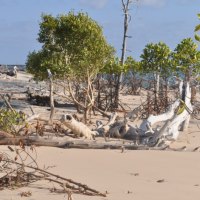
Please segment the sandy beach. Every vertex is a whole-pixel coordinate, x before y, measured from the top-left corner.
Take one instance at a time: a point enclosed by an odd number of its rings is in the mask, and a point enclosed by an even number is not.
[[[72,194],[73,200],[80,200],[85,199],[90,200],[120,200],[124,199],[129,200],[133,199],[140,200],[170,200],[168,199],[175,200],[179,199],[186,200],[191,199],[198,200],[200,195],[200,176],[199,172],[200,164],[199,153],[191,152],[151,151],[126,151],[123,153],[117,150],[89,150],[65,149],[38,147],[38,161],[41,166],[54,166],[50,171],[68,178],[85,183],[89,186],[97,189],[102,192],[108,191],[107,197],[91,197]],[[56,194],[50,193],[48,187],[53,187],[53,184],[45,182],[39,182],[32,184],[27,188],[23,188],[12,191],[5,190],[0,192],[0,196],[2,200],[17,200],[21,199],[40,200],[47,199],[52,200],[63,199],[67,199],[66,195],[62,194]],[[19,194],[24,191],[31,191],[32,196],[23,199]],[[1,151],[3,150],[7,151],[7,147],[0,147]],[[39,187],[41,187],[47,188],[45,189]]]
[[[104,193],[107,193],[107,197],[93,197],[74,194],[72,196],[73,200],[143,200],[186,200],[190,199],[194,200],[198,200],[200,195],[200,157],[199,159],[200,151],[192,152],[193,148],[200,146],[200,131],[197,125],[199,121],[195,119],[191,119],[188,131],[180,134],[178,140],[171,144],[171,147],[176,148],[185,146],[184,150],[178,152],[169,150],[163,151],[137,151],[125,150],[122,154],[121,150],[102,150],[64,149],[49,147],[36,147],[37,153],[37,162],[40,168],[50,166],[49,171],[59,175],[85,184]],[[16,190],[4,190],[0,191],[0,200],[19,200],[23,199],[36,200],[42,200],[47,199],[49,200],[68,199],[67,194],[59,194],[51,193],[48,189],[54,187],[54,183],[49,183],[45,181],[41,181],[33,183],[28,187],[21,188]],[[34,109],[43,112],[42,117],[49,116],[49,111],[44,107],[34,106]],[[56,109],[56,117],[59,118],[62,113],[69,112],[73,112],[73,110],[66,110]],[[139,104],[139,96],[127,96],[129,100],[134,99],[134,106]],[[7,146],[0,146],[0,151],[11,154]],[[30,191],[32,195],[29,197],[21,197],[21,192],[26,192]],[[30,77],[22,74],[17,78],[28,81]],[[28,108],[23,110],[28,112]]]

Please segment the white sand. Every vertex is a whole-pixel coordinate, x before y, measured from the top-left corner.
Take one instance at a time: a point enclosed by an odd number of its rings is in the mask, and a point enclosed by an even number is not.
[[[177,199],[186,200],[190,199],[194,200],[198,200],[200,195],[200,172],[199,174],[200,164],[199,153],[183,152],[171,152],[167,151],[163,152],[155,151],[126,151],[122,153],[118,150],[87,150],[67,149],[49,148],[41,147],[37,149],[39,155],[38,160],[41,166],[56,166],[50,169],[50,171],[74,180],[79,181],[103,192],[108,191],[108,196],[104,198],[102,197],[90,197],[77,195],[73,195],[73,200],[88,200],[93,199],[98,200],[102,199],[109,200],[161,200],[179,200]],[[29,187],[16,190],[17,191],[0,191],[0,199],[5,200],[15,200],[22,199],[19,193],[23,191],[31,191],[33,196],[23,199],[38,200],[50,199],[49,200],[67,199],[64,194],[51,194],[48,190]],[[32,186],[47,186],[47,183],[37,183]],[[162,179],[166,180],[162,183],[157,183],[157,181]],[[6,149],[6,147],[0,147],[1,150]],[[135,177],[134,173],[139,173],[139,175]],[[53,183],[49,185],[53,187]]]

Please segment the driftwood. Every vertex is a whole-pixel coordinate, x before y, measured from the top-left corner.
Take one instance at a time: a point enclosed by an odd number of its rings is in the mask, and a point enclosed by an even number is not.
[[[116,117],[117,119],[118,114],[115,112],[116,113],[112,113],[109,118],[110,118],[108,122],[104,125],[103,124],[101,121],[97,121],[96,123],[97,127],[96,131],[100,134],[102,135],[106,135],[109,131],[111,127],[111,125],[115,123]]]
[[[173,120],[170,123],[168,127],[169,131],[164,135],[170,136],[174,139],[178,139],[177,138],[179,134],[179,127],[183,124],[181,123],[185,123],[185,129],[187,129],[189,123],[190,117],[191,112],[192,114],[193,108],[191,104],[191,90],[188,82],[186,86],[185,97],[185,102],[183,102],[183,105],[182,105],[184,109],[183,112],[175,116]]]
[[[185,96],[185,101],[184,103],[182,99],[178,100],[173,104],[172,104],[167,112],[163,114],[156,116],[151,115],[148,119],[143,122],[140,127],[143,131],[148,131],[148,130],[152,131],[152,128],[151,128],[155,123],[160,122],[166,121],[162,128],[160,130],[158,134],[159,135],[161,136],[162,135],[169,139],[173,139],[173,140],[177,139],[177,138],[179,134],[179,129],[183,122],[187,128],[189,122],[190,116],[191,113],[193,109],[191,103],[191,90],[188,82],[186,85],[185,93],[184,98]],[[178,111],[177,109],[178,107]]]
[[[168,146],[170,145],[157,146],[153,146],[153,147],[145,145],[140,144],[140,145],[134,143],[134,142],[127,140],[117,139],[113,139],[113,138],[106,141],[102,139],[98,140],[89,140],[77,139],[71,138],[66,136],[61,139],[56,137],[48,138],[50,137],[31,136],[29,137],[9,137],[11,138],[6,137],[5,140],[0,139],[0,144],[7,145],[23,145],[46,146],[62,148],[66,148],[93,149],[120,149],[123,154],[124,150],[164,150],[177,151],[181,151],[186,150],[185,146],[178,148],[172,148]],[[199,148],[198,146],[191,151],[195,151],[199,150]]]
[[[190,101],[191,97],[191,93],[189,83],[187,83],[184,91],[182,85],[180,88],[180,93],[185,92],[183,96],[185,101],[179,99],[174,102],[169,108],[167,112],[156,116],[152,115],[147,119],[142,122],[139,128],[135,126],[133,122],[130,123],[129,119],[137,117],[137,113],[138,113],[140,109],[134,111],[126,115],[123,120],[120,121],[117,113],[116,112],[110,115],[108,122],[104,124],[100,121],[97,121],[97,129],[92,130],[86,125],[81,122],[77,121],[72,115],[68,114],[64,115],[60,121],[64,125],[71,130],[73,134],[77,137],[83,136],[85,138],[77,139],[66,137],[59,138],[42,137],[31,135],[27,136],[23,136],[23,131],[19,132],[21,136],[16,137],[8,136],[1,136],[0,144],[19,144],[22,142],[27,145],[33,144],[41,146],[51,146],[67,148],[95,148],[99,149],[104,148],[118,149],[122,147],[128,149],[136,149],[140,148],[144,149],[155,146],[160,143],[160,139],[165,141],[169,141],[177,139],[179,132],[179,127],[186,127],[189,121],[190,113],[193,109]],[[32,116],[25,118],[25,122],[29,122],[39,117],[32,109]],[[45,135],[46,130],[42,128],[42,133],[41,135],[38,130],[34,131],[40,136]],[[109,138],[118,138],[123,139],[118,141],[110,142]],[[94,136],[102,136],[105,138],[101,140],[94,140]],[[162,122],[162,128],[157,128],[155,124]],[[48,131],[55,134],[57,133],[52,127],[52,131]],[[6,104],[8,108],[12,109],[11,104]],[[124,142],[124,139],[130,140],[128,142]],[[69,135],[64,132],[61,133]]]
[[[72,115],[68,114],[67,115],[63,115],[62,120],[61,118],[62,123],[68,127],[74,134],[80,137],[81,136],[86,137],[84,138],[90,139],[90,140],[94,138],[98,133],[97,131],[93,131],[88,128],[84,123],[76,121],[73,117]]]
[[[151,114],[148,119],[142,122],[139,128],[134,127],[129,125],[126,118],[121,122],[109,123],[109,130],[104,129],[104,133],[107,132],[112,136],[116,136],[124,138],[128,136],[132,139],[136,139],[144,144],[148,146],[155,146],[158,142],[161,137],[164,140],[169,142],[178,138],[179,132],[179,127],[187,127],[189,122],[190,116],[193,110],[191,103],[191,91],[189,83],[186,83],[185,90],[182,90],[183,86],[181,81],[180,92],[181,96],[185,101],[179,99],[172,104],[169,108],[167,112],[160,115],[155,116]],[[152,127],[159,122],[165,122],[160,129]],[[132,112],[128,115],[130,119],[136,113]],[[107,127],[101,125],[101,131],[103,127]],[[99,128],[96,129],[99,130]]]
[[[114,149],[141,150],[147,150],[149,149],[162,150],[163,148],[164,147],[152,148],[145,145],[138,145],[133,142],[128,140],[114,139],[110,139],[106,141],[102,139],[98,140],[79,139],[71,138],[66,136],[61,138],[55,137],[50,137],[30,136],[24,136],[10,137],[6,136],[6,137],[2,136],[0,140],[0,145],[20,145],[22,144],[27,146],[31,145],[40,146],[46,146],[64,148],[70,148],[91,149]]]
[[[160,115],[154,116],[156,115],[151,115],[147,118],[149,119],[144,120],[140,126],[140,129],[145,133],[150,130],[152,133],[153,131],[151,127],[155,124],[159,122],[166,121],[170,119],[174,116],[175,109],[180,105],[180,100],[178,100],[174,102],[169,108],[167,112]]]
[[[57,184],[49,191],[56,193],[68,193],[68,199],[72,199],[71,196],[73,193],[92,196],[97,196],[106,197],[106,193],[100,192],[84,184],[75,181],[47,171],[49,169],[47,168],[40,169],[33,155],[29,153],[23,145],[21,145],[20,148],[13,148],[9,145],[8,148],[12,153],[16,153],[14,159],[10,158],[7,154],[0,152],[0,167],[3,174],[0,178],[0,190],[7,189],[13,189],[26,186],[34,182],[41,180],[45,180],[52,183]],[[29,149],[33,152],[31,153],[35,152],[34,146]]]
[[[0,94],[0,96],[4,101],[8,109],[9,109],[13,112],[15,112],[15,111],[10,104],[9,100],[10,98],[11,97],[7,94],[3,95]]]
[[[183,122],[187,124],[189,120],[190,114],[188,111],[189,109],[192,113],[192,106],[190,101],[191,97],[191,93],[189,84],[187,82],[185,92],[185,102],[178,100],[173,103],[169,108],[167,112],[156,116],[152,115],[146,120],[144,120],[139,128],[129,125],[128,121],[125,117],[123,121],[119,121],[117,118],[117,113],[112,114],[109,121],[104,125],[99,120],[97,123],[97,127],[93,132],[85,125],[81,123],[76,121],[71,115],[63,115],[63,122],[67,127],[71,129],[73,133],[79,136],[85,136],[85,138],[92,139],[96,132],[105,137],[113,137],[130,139],[135,142],[133,143],[138,145],[140,144],[150,146],[154,146],[158,144],[163,144],[158,141],[161,139],[169,142],[178,138],[179,132],[179,128]],[[159,122],[165,122],[160,129],[152,127]],[[91,144],[87,145],[92,148]],[[133,148],[128,146],[125,148]]]

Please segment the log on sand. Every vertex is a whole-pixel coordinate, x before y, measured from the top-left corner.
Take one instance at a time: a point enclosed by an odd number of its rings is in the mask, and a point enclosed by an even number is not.
[[[21,137],[23,136],[20,136],[16,137],[5,137],[0,139],[0,145],[24,145],[28,146],[32,145],[39,146],[47,146],[51,147],[68,148],[90,149],[119,149],[124,152],[124,149],[131,150],[148,150],[152,149],[157,150],[163,150],[163,147],[160,147],[152,148],[145,145],[136,145],[132,142],[127,140],[111,139],[107,141],[103,140],[96,140],[80,139],[76,139],[65,136],[62,139],[57,137],[48,138],[50,137],[32,136],[27,136]]]

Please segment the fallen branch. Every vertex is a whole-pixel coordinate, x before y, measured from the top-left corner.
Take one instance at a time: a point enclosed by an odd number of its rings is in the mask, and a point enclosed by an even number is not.
[[[44,169],[39,168],[34,158],[28,153],[27,152],[23,146],[19,149],[13,149],[12,147],[8,147],[11,151],[16,153],[15,159],[11,159],[8,155],[4,153],[0,153],[0,162],[1,172],[2,172],[7,175],[0,176],[0,189],[3,189],[12,188],[12,189],[26,186],[33,182],[40,180],[45,180],[58,184],[62,189],[63,187],[63,193],[67,193],[69,197],[70,197],[72,193],[76,193],[85,195],[106,197],[106,194],[100,192],[84,184],[75,181],[71,179],[65,178],[59,175],[54,174]],[[24,159],[22,154],[24,154],[26,158]],[[29,158],[32,162],[28,161],[28,157]],[[21,161],[16,162],[17,159]],[[30,164],[26,164],[27,161]],[[56,190],[52,191],[56,193]]]

